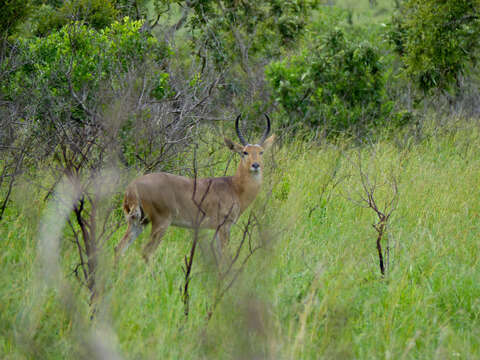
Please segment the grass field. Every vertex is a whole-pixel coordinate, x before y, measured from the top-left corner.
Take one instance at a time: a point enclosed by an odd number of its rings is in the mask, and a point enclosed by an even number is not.
[[[252,208],[263,221],[262,238],[269,241],[249,259],[245,269],[214,311],[210,321],[205,320],[218,288],[218,278],[206,259],[207,250],[197,254],[191,286],[190,315],[185,319],[180,289],[183,284],[182,259],[189,249],[192,237],[188,231],[171,228],[149,265],[141,259],[141,247],[148,236],[146,231],[129,250],[116,269],[113,265],[113,247],[125,229],[119,230],[102,251],[101,277],[104,288],[95,319],[90,321],[87,290],[79,285],[72,273],[76,258],[76,248],[66,240],[60,244],[61,273],[48,280],[39,259],[39,222],[45,212],[40,193],[27,184],[20,187],[14,198],[24,205],[10,208],[6,218],[0,225],[0,357],[4,359],[124,358],[131,359],[264,358],[283,359],[478,359],[480,355],[480,321],[479,218],[480,136],[477,124],[452,121],[451,125],[424,130],[424,136],[399,134],[369,146],[356,147],[347,141],[323,145],[294,142],[277,149],[267,157],[268,169],[263,193]],[[389,246],[389,262],[385,278],[380,275],[375,245],[376,233],[372,226],[376,219],[373,211],[357,203],[363,193],[359,168],[359,157],[364,175],[377,184],[375,196],[380,205],[392,197],[392,178],[398,184],[398,205],[392,216],[383,243]],[[239,245],[247,212],[234,230],[230,244],[232,251]],[[223,165],[219,164],[216,173],[221,176]]]

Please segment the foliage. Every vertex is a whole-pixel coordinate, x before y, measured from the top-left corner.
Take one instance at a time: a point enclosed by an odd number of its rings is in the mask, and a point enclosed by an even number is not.
[[[6,0],[1,2],[0,3],[0,34],[3,38],[4,35],[11,35],[15,31],[17,26],[23,23],[30,14],[32,7],[28,0]]]
[[[285,46],[289,47],[303,34],[308,18],[309,12],[318,5],[318,1],[312,0],[291,0],[287,1],[271,0],[262,2],[250,1],[237,2],[228,0],[193,1],[193,7],[194,14],[188,24],[194,30],[200,30],[200,41],[205,43],[217,61],[227,63],[232,60],[232,56],[242,51],[248,51],[250,56],[256,53],[269,54],[278,54],[281,48]],[[238,42],[243,38],[242,45]]]
[[[328,132],[341,132],[349,129],[374,125],[384,124],[391,114],[393,103],[386,99],[384,87],[384,70],[380,53],[376,47],[366,42],[349,41],[341,30],[337,29],[320,38],[313,46],[303,49],[301,53],[284,60],[272,63],[267,67],[266,76],[271,88],[274,100],[279,104],[287,116],[283,117],[287,122],[282,125],[303,124],[314,127],[320,126],[325,128]]]
[[[195,77],[204,78],[210,69],[223,78],[216,88],[219,92],[217,109],[220,113],[222,108],[236,107],[236,111],[250,111],[249,106],[258,107],[260,112],[266,111],[263,71],[265,63],[274,57],[278,57],[287,49],[294,48],[304,34],[312,12],[321,1],[315,0],[302,0],[282,1],[272,0],[257,2],[249,0],[240,2],[227,0],[194,0],[182,1],[162,0],[148,1],[116,0],[115,5],[120,13],[147,20],[145,27],[153,30],[171,45],[176,46],[177,60],[173,63],[172,72],[184,74],[191,73],[191,66],[197,63],[201,64],[193,75],[193,82]]]
[[[2,79],[0,90],[5,105],[1,108],[6,128],[10,129],[15,138],[20,134],[27,134],[18,138],[35,139],[37,151],[28,154],[41,161],[58,150],[59,143],[70,148],[75,154],[93,139],[106,133],[114,139],[116,135],[112,128],[107,129],[109,108],[124,97],[130,97],[143,90],[142,102],[151,99],[159,101],[169,92],[169,76],[162,68],[164,60],[169,56],[170,50],[147,32],[139,32],[143,22],[125,19],[99,31],[80,23],[72,23],[43,38],[20,39],[16,47],[15,58],[11,55],[2,65]],[[115,118],[117,129],[125,120],[126,112]],[[132,102],[124,99],[126,105]]]
[[[35,15],[34,20],[36,27],[36,35],[41,36],[45,36],[53,31],[59,30],[60,28],[73,21],[79,21],[95,29],[99,30],[108,26],[116,19],[118,12],[110,0],[75,0],[57,3],[47,1],[40,5]]]
[[[44,38],[25,40],[21,44],[24,65],[12,74],[9,82],[4,84],[3,92],[13,99],[23,99],[37,105],[35,117],[41,126],[48,126],[48,114],[55,113],[57,117],[82,125],[87,117],[87,108],[92,109],[98,108],[99,93],[108,85],[114,92],[120,90],[123,78],[135,68],[140,68],[148,63],[154,68],[168,56],[168,49],[148,33],[139,32],[142,22],[126,20],[119,22],[114,22],[111,26],[99,31],[79,23],[68,25]],[[166,91],[168,77],[162,71],[156,71],[156,75],[149,80],[154,86],[154,97],[162,96]],[[71,104],[72,107],[66,107],[65,102]]]
[[[171,4],[180,1],[170,0],[113,0],[113,4],[117,10],[123,16],[127,16],[134,19],[139,20],[146,20],[151,16],[149,16],[152,11],[157,16],[161,15],[165,13],[170,10]]]
[[[232,61],[242,61],[241,56],[252,56],[256,54],[269,55],[278,55],[283,47],[291,47],[304,32],[312,10],[316,8],[322,0],[290,0],[286,1],[272,0],[258,2],[250,0],[240,2],[229,0],[190,0],[184,1],[162,0],[116,0],[114,3],[117,10],[122,14],[138,19],[149,19],[150,26],[156,26],[162,15],[172,16],[172,14],[179,13],[173,26],[164,28],[165,37],[171,36],[185,25],[189,30],[194,47],[190,49],[193,54],[204,56],[208,50],[208,57],[214,60],[220,68]]]
[[[443,91],[458,87],[459,77],[465,74],[469,67],[474,66],[480,55],[479,45],[480,41],[480,0],[447,0],[443,1],[431,0],[404,0],[393,18],[390,34],[391,41],[395,44],[397,53],[401,56],[407,74],[424,93],[437,89]]]
[[[251,112],[256,116],[266,110],[266,92],[264,86],[264,67],[270,60],[280,57],[286,50],[294,48],[305,33],[306,27],[312,13],[319,3],[315,0],[291,0],[286,1],[270,0],[261,2],[250,0],[240,2],[228,0],[200,0],[182,2],[181,17],[168,32],[172,38],[176,30],[184,26],[188,55],[196,57],[206,64],[212,64],[224,79],[220,92],[221,105],[225,107],[234,107],[236,111]],[[259,111],[250,111],[259,107]]]

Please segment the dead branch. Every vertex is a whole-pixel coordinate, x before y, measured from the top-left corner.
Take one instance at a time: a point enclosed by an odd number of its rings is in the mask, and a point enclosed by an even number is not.
[[[371,209],[375,214],[378,220],[371,225],[375,230],[377,234],[376,241],[376,246],[378,257],[380,272],[383,277],[389,264],[389,248],[387,243],[386,251],[383,250],[382,243],[386,233],[392,213],[396,210],[398,204],[399,196],[397,181],[395,176],[391,173],[389,180],[383,184],[378,184],[376,176],[373,176],[373,181],[370,174],[363,168],[362,156],[359,150],[358,155],[358,159],[356,163],[352,162],[357,167],[362,187],[362,192],[359,196],[359,200],[351,199],[355,204]],[[390,188],[390,197],[385,200],[383,206],[378,206],[377,192],[380,188],[386,186]],[[386,257],[387,262],[384,261]]]
[[[206,214],[202,207],[202,205],[209,193],[212,182],[209,181],[206,189],[199,202],[196,200],[198,172],[197,165],[197,155],[196,151],[197,147],[195,145],[194,150],[193,169],[194,167],[194,186],[192,195],[192,199],[198,210],[195,221],[193,241],[190,249],[189,256],[184,256],[184,263],[185,265],[182,269],[184,273],[184,283],[182,295],[182,301],[184,305],[184,313],[187,318],[189,314],[189,303],[190,297],[189,290],[189,286],[191,279],[191,275],[195,253],[199,239],[199,229],[201,224],[205,218]]]

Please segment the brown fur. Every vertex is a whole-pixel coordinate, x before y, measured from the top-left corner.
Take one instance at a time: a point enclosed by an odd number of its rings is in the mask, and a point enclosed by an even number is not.
[[[231,150],[239,153],[242,157],[235,175],[230,177],[204,178],[196,180],[167,173],[154,173],[139,177],[130,183],[126,189],[123,206],[128,224],[127,231],[115,250],[116,258],[137,238],[146,222],[151,222],[152,226],[150,240],[144,247],[143,256],[147,261],[159,245],[166,230],[170,225],[191,228],[203,228],[217,230],[222,249],[228,241],[231,226],[254,200],[260,190],[262,181],[262,155],[264,150],[271,146],[274,140],[274,134],[264,142],[263,146],[249,144],[245,146],[234,143],[230,139],[225,139],[226,144]],[[254,164],[258,164],[258,172],[253,169]]]

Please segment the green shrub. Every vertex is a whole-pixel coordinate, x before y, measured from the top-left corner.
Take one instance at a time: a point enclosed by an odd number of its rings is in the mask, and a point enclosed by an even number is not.
[[[480,23],[480,0],[405,0],[393,18],[390,34],[390,39],[395,45],[397,53],[401,56],[406,73],[422,91],[426,93],[434,89],[445,90],[455,89],[458,84],[459,76],[465,73],[479,59]]]
[[[25,0],[11,0],[7,1],[0,1],[0,34],[2,37],[6,35],[11,35],[15,31],[17,26],[21,24],[30,14],[32,8],[29,2]]]
[[[355,128],[360,129],[370,126],[384,123],[391,114],[394,104],[385,97],[384,78],[384,69],[379,50],[368,42],[355,42],[347,40],[342,30],[336,30],[319,39],[314,46],[304,49],[299,55],[293,56],[288,59],[270,64],[266,70],[266,76],[271,88],[274,100],[285,114],[283,125],[303,124],[313,127],[323,126],[330,134]]]
[[[229,0],[205,0],[193,2],[192,13],[188,22],[188,27],[197,38],[198,45],[208,47],[209,55],[221,69],[239,61],[245,66],[245,61],[251,61],[253,66],[264,61],[257,57],[278,57],[284,48],[290,48],[296,45],[296,41],[303,35],[312,10],[318,7],[318,0],[269,0],[261,2],[252,0],[246,0],[239,3]]]
[[[11,75],[8,82],[4,83],[3,92],[16,101],[23,98],[36,106],[36,116],[41,122],[45,117],[41,114],[56,111],[59,115],[67,108],[64,104],[73,104],[75,109],[73,117],[80,121],[85,118],[85,114],[74,94],[81,94],[85,107],[96,108],[100,92],[106,95],[104,88],[107,86],[114,91],[125,84],[124,79],[131,70],[146,68],[145,63],[158,64],[168,55],[168,48],[146,32],[138,32],[143,22],[126,20],[121,22],[115,21],[111,26],[99,31],[78,23],[68,25],[44,38],[25,39],[20,43],[24,65]],[[158,67],[151,66],[153,73],[146,88],[152,88],[157,99],[167,92],[168,82],[168,75]],[[64,115],[70,117],[70,109]]]
[[[40,6],[35,17],[36,29],[36,35],[45,36],[53,31],[59,30],[60,28],[73,21],[80,21],[95,29],[100,30],[110,25],[116,18],[118,13],[110,0],[75,0],[64,2],[61,6],[57,7],[53,4],[44,4]]]

